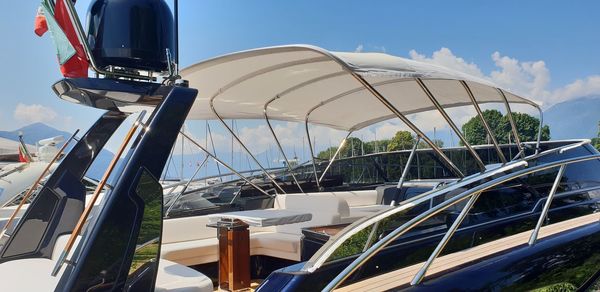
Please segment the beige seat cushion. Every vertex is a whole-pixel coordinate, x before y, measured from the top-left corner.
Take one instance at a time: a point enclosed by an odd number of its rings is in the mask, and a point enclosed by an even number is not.
[[[163,244],[161,248],[161,258],[169,260],[184,265],[189,266],[214,262],[218,261],[218,239],[216,237],[208,239]],[[271,232],[251,233],[250,242],[250,255],[263,255],[299,261],[301,251],[300,247],[301,235]]]
[[[211,279],[199,272],[190,268],[167,260],[161,259],[159,263],[159,267],[156,280],[155,291],[166,292],[166,291],[173,292],[204,292],[213,291],[213,285]]]
[[[327,193],[315,193],[310,195],[300,194],[289,194],[285,196],[285,205],[286,209],[306,212],[312,214],[312,218],[310,221],[293,224],[280,225],[275,228],[277,232],[301,235],[301,229],[305,227],[339,224],[341,218],[349,216],[349,208],[347,203],[342,199]]]
[[[161,247],[161,258],[165,259],[184,265],[188,266],[206,263],[215,262],[218,260],[218,240],[216,237],[216,229],[213,229],[215,236],[211,238],[197,240],[193,240],[171,243],[163,243]]]
[[[378,212],[392,208],[391,206],[387,205],[373,205],[371,206],[363,206],[351,207],[350,210],[350,216],[348,216],[355,219],[355,220],[360,218],[365,217],[371,216]]]
[[[54,291],[64,270],[64,266],[56,277],[51,276],[51,272],[53,269],[56,262],[50,259],[42,258],[33,258],[29,259],[24,259],[5,262],[0,265],[0,275],[3,280],[0,287],[1,291],[21,292],[38,291]]]
[[[301,235],[297,234],[292,234],[273,232],[261,232],[263,233],[252,234],[250,243],[251,247],[251,255],[262,255],[280,258],[297,261],[300,261],[301,249]]]

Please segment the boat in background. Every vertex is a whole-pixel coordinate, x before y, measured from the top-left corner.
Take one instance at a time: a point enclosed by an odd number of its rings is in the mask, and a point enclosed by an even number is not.
[[[3,166],[0,170],[0,208],[8,207],[19,203],[20,199],[34,183],[38,177],[43,174],[50,163],[48,174],[56,168],[56,164],[53,160],[59,150],[57,145],[64,141],[64,137],[58,136],[38,141],[39,146],[37,153],[30,153],[27,148],[20,135],[19,150],[18,155],[20,162],[10,163]],[[0,218],[6,218],[3,213]]]

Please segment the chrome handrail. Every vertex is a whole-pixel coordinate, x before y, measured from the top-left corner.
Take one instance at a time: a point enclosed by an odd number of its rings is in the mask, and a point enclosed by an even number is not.
[[[355,271],[378,252],[394,240],[401,236],[419,224],[456,204],[477,193],[481,193],[491,188],[516,178],[537,172],[576,163],[600,159],[600,154],[594,154],[551,162],[533,167],[517,171],[492,180],[465,191],[441,203],[428,211],[424,212],[410,220],[394,230],[363,253],[334,278],[322,291],[331,291],[337,287]]]
[[[561,180],[564,174],[566,168],[566,164],[562,164],[560,167],[548,196],[545,203],[535,228],[530,237],[528,243],[530,246],[534,245],[537,239],[539,231],[542,225],[546,219],[552,202]]]
[[[423,193],[401,202],[399,206],[391,209],[385,210],[371,217],[365,217],[353,223],[340,232],[330,240],[326,242],[322,248],[323,252],[321,254],[317,253],[310,259],[303,269],[305,271],[312,272],[321,266],[332,254],[338,247],[357,232],[377,222],[395,214],[404,211],[422,203],[457,189],[503,172],[506,172],[519,167],[523,167],[528,165],[527,161],[521,160],[522,161],[510,162],[503,166],[489,171],[483,174],[478,174],[467,177],[457,183],[449,185]],[[357,231],[355,232],[343,232],[348,230]]]
[[[433,262],[440,254],[456,231],[460,225],[464,220],[475,203],[479,197],[481,193],[474,193],[470,198],[466,205],[463,208],[458,216],[445,234],[421,269],[416,274],[411,282],[411,285],[415,285],[419,283],[424,276],[427,270]]]
[[[442,188],[434,189],[409,199],[402,202],[399,207],[383,211],[371,217],[365,217],[356,221],[340,232],[330,240],[326,242],[322,249],[322,253],[317,252],[303,267],[303,271],[311,272],[319,268],[331,255],[340,245],[357,232],[369,226],[378,221],[414,206],[444,194],[475,182],[495,175],[499,173],[508,171],[523,166],[527,166],[529,161],[535,159],[557,152],[563,153],[577,147],[571,147],[575,145],[580,146],[590,143],[590,140],[578,141],[578,140],[573,143],[554,148],[535,154],[528,156],[524,160],[511,161],[504,165],[498,168],[490,170],[482,174],[476,174],[459,181],[453,184],[447,185]],[[566,150],[561,152],[562,148]]]

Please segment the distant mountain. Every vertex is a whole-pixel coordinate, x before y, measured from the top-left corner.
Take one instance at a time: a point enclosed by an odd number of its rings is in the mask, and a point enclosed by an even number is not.
[[[598,130],[598,123],[600,120],[600,96],[589,96],[575,99],[560,103],[553,106],[544,112],[544,123],[550,126],[551,137],[553,140],[558,139],[587,138],[591,138],[596,137]]]
[[[37,123],[28,125],[16,130],[12,131],[0,131],[0,137],[3,138],[15,141],[18,141],[18,136],[20,132],[22,132],[24,141],[28,144],[35,145],[40,140],[57,136],[63,136],[65,140],[69,138],[72,134],[64,131],[58,130],[43,123]]]

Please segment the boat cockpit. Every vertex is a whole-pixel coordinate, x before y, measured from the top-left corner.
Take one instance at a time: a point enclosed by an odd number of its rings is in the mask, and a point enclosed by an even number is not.
[[[41,188],[15,227],[6,232],[0,255],[0,275],[35,274],[35,280],[14,289],[69,291],[127,290],[132,291],[211,291],[219,287],[231,290],[253,287],[261,291],[428,289],[432,287],[485,289],[491,283],[499,289],[543,288],[550,276],[579,288],[589,286],[600,265],[599,245],[600,176],[597,171],[600,155],[587,141],[541,141],[542,118],[534,141],[522,141],[510,106],[517,104],[540,109],[536,103],[499,88],[489,81],[434,65],[383,54],[331,52],[314,46],[294,45],[251,50],[222,56],[195,64],[165,78],[165,83],[132,80],[132,72],[95,70],[106,78],[66,78],[52,85],[60,99],[108,111],[77,142]],[[389,119],[398,119],[417,136],[412,150],[344,158],[334,156],[328,161],[316,160],[310,132],[312,124],[352,133]],[[179,188],[162,186],[160,179],[179,134],[240,179],[228,182],[190,188],[191,179]],[[264,174],[251,177],[236,170],[181,130],[186,120],[218,120]],[[264,120],[286,163],[285,169],[267,170],[225,121],[232,119]],[[272,125],[274,121],[303,123],[311,154],[309,164],[292,167]],[[129,116],[136,118],[89,200],[82,178],[108,140]],[[460,140],[462,147],[441,149],[408,115],[436,111]],[[490,143],[483,146],[471,145],[447,112],[456,107],[473,107]],[[499,144],[480,108],[491,103],[504,108],[510,127],[511,144]],[[543,256],[551,259],[568,258],[565,264],[543,271],[544,261],[511,273],[507,269]],[[456,279],[475,278],[473,268],[487,272],[468,284]],[[188,82],[175,83],[176,74]],[[76,16],[71,3],[67,0],[70,13]],[[493,260],[502,264],[483,267]],[[428,149],[416,149],[421,141]],[[500,278],[508,272],[511,279]]]

